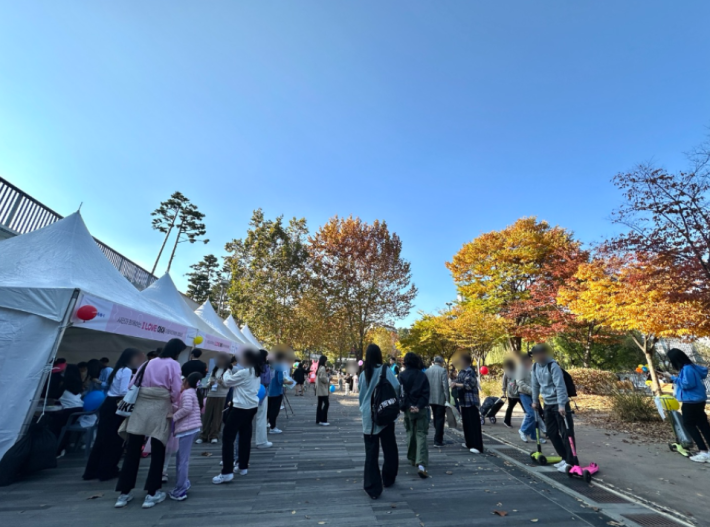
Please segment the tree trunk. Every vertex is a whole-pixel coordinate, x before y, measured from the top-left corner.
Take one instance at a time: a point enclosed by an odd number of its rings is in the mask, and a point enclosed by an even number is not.
[[[175,222],[177,218],[177,212],[176,212],[172,222],[165,237],[160,250],[153,267],[151,272],[154,276],[154,274],[165,247],[170,234],[174,226]]]
[[[180,224],[175,242],[169,261],[166,272],[167,273],[170,271],[171,265],[175,255],[177,246],[180,240],[181,235],[183,232],[184,218],[181,224]]]
[[[590,368],[591,360],[591,346],[593,329],[593,325],[590,323],[588,327],[587,338],[584,345],[583,364],[584,368]]]
[[[643,335],[643,339],[640,343],[634,336],[633,339],[635,343],[640,347],[646,359],[651,377],[653,395],[660,395],[662,394],[659,381],[655,369],[653,361],[653,344],[655,343],[655,339],[651,338],[651,347],[649,351],[649,338],[647,335]]]

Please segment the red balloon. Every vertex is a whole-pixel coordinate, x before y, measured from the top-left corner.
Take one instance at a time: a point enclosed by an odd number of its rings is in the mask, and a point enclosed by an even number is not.
[[[489,373],[489,369],[485,366],[482,366],[480,369],[481,374],[483,375],[487,375]]]
[[[84,321],[88,321],[91,320],[97,316],[98,312],[97,307],[90,305],[84,305],[78,309],[76,314],[78,318]]]

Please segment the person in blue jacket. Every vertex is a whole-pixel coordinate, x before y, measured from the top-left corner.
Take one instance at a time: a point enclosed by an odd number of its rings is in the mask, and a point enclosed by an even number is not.
[[[683,351],[673,348],[667,354],[672,367],[677,371],[677,375],[664,374],[674,383],[675,398],[683,404],[681,409],[684,426],[695,442],[699,449],[699,453],[689,458],[693,462],[710,463],[710,454],[707,446],[710,442],[710,425],[705,411],[707,392],[703,381],[707,378],[708,368],[694,363]]]

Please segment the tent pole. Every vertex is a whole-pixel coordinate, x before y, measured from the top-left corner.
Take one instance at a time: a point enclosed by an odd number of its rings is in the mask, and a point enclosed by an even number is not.
[[[71,326],[70,320],[80,293],[80,289],[75,289],[70,299],[53,344],[48,362],[43,369],[42,375],[20,433],[20,437],[24,435],[28,430],[34,416],[37,404],[41,396],[42,390],[51,372],[52,367],[66,328]],[[46,406],[46,393],[44,405]]]

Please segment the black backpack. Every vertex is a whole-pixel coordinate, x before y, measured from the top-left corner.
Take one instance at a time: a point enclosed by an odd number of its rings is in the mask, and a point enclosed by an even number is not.
[[[572,398],[577,396],[576,386],[570,374],[563,368],[557,364],[562,373],[568,397]],[[549,362],[547,365],[548,372],[552,373],[551,372],[551,368],[552,362]]]
[[[399,403],[396,391],[390,382],[386,378],[387,367],[384,364],[381,368],[381,373],[372,395],[371,400],[371,409],[373,425],[372,430],[373,434],[375,425],[384,427],[396,421],[400,412]]]

